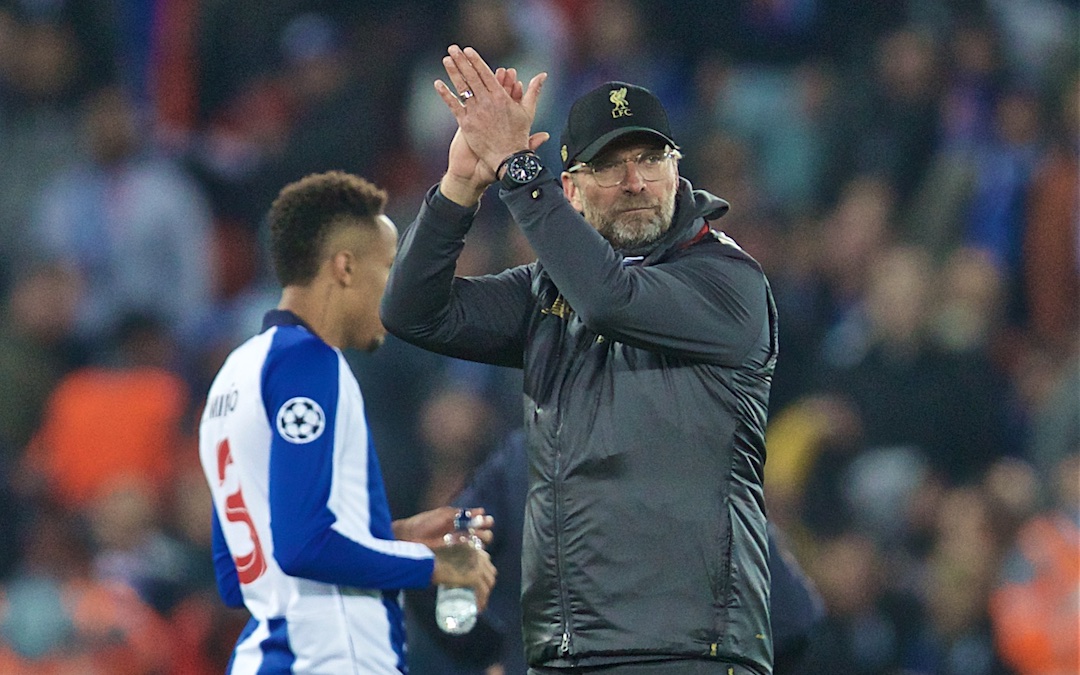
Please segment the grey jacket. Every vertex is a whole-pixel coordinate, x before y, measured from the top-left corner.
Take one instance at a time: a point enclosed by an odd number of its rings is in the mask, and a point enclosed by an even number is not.
[[[499,194],[537,254],[538,262],[484,277],[454,278],[454,266],[475,212],[455,205],[432,189],[402,241],[382,305],[382,321],[392,333],[425,349],[460,358],[524,369],[524,406],[530,473],[523,539],[522,598],[526,652],[529,664],[561,667],[693,657],[739,662],[765,674],[771,672],[766,525],[762,489],[768,395],[777,352],[775,308],[766,278],[755,260],[706,223],[726,213],[728,203],[681,180],[674,225],[655,246],[643,251],[615,251],[570,205],[547,170],[533,184]]]

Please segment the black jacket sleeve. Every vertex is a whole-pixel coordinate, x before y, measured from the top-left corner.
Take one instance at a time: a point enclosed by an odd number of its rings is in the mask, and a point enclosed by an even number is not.
[[[455,277],[454,270],[476,211],[456,205],[432,187],[416,218],[402,236],[381,307],[381,318],[388,331],[406,341],[434,352],[458,358],[504,366],[521,367],[524,335],[531,301],[531,272],[527,265],[511,269],[496,275],[469,278]]]
[[[718,242],[694,246],[656,265],[624,266],[622,257],[571,206],[554,180],[544,180],[520,189],[501,192],[501,196],[528,239],[541,264],[568,303],[591,330],[626,344],[728,366],[740,366],[752,348],[768,341],[769,326],[766,281],[759,267],[745,255],[727,255],[728,245]]]

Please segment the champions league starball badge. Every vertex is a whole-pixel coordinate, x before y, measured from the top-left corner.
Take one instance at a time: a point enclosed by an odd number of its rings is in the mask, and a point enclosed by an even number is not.
[[[325,428],[325,414],[320,405],[312,399],[305,397],[295,397],[285,402],[278,411],[276,423],[278,432],[285,440],[297,444],[305,444],[313,441],[320,437]]]

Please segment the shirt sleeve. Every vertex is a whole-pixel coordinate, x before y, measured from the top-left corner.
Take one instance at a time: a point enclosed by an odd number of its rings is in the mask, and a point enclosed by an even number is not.
[[[212,531],[212,556],[218,590],[225,606],[237,608],[245,606],[238,579],[238,575],[235,564],[224,538],[216,508],[212,506],[212,515],[211,519]]]
[[[432,187],[414,222],[404,232],[381,306],[382,322],[391,333],[413,344],[437,353],[473,361],[518,368],[522,366],[524,340],[531,303],[531,273],[527,266],[516,267],[495,275],[455,277],[455,267],[476,211],[452,203]]]
[[[263,396],[272,432],[269,478],[269,499],[274,558],[286,574],[323,582],[368,589],[416,588],[429,586],[435,562],[431,550],[421,544],[393,540],[381,477],[369,443],[357,438],[338,438],[337,427],[344,419],[363,420],[362,406],[343,411],[339,400],[340,362],[337,352],[317,339],[307,339],[274,351],[263,373]],[[357,466],[355,448],[350,448],[349,465],[344,467],[337,444],[362,443],[363,467]],[[342,514],[331,509],[332,494],[339,498],[333,502]],[[342,493],[349,495],[346,505],[340,503]],[[343,516],[350,524],[343,528]]]

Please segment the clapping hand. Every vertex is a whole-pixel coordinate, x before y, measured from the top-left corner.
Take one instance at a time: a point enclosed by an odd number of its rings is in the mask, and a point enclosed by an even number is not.
[[[444,196],[464,206],[475,205],[485,188],[496,180],[495,169],[506,156],[524,148],[535,150],[551,136],[547,132],[529,133],[535,114],[537,99],[547,73],[540,73],[531,79],[527,89],[517,78],[516,68],[498,68],[493,73],[477,52],[469,46],[464,50],[453,44],[442,61],[449,79],[458,93],[454,93],[444,81],[438,79],[433,85],[459,124],[450,146],[448,169],[439,188]]]

